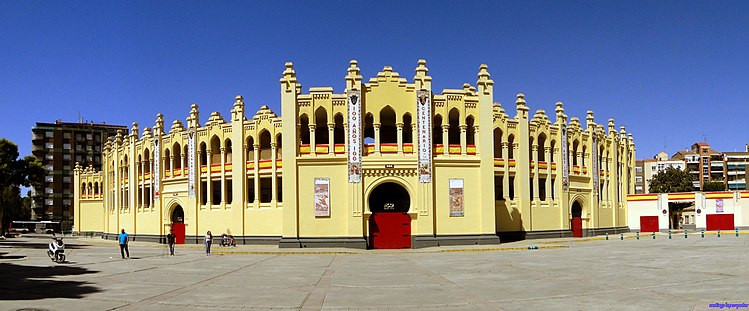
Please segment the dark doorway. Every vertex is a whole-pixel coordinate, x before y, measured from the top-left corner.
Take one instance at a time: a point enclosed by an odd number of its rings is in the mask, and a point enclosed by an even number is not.
[[[410,225],[411,219],[407,212],[410,206],[410,198],[407,190],[397,183],[387,182],[377,186],[369,195],[369,206],[372,213],[369,219],[369,240],[370,248],[381,249],[390,249],[411,248],[411,230]]]
[[[571,214],[572,218],[571,225],[572,233],[573,237],[583,237],[582,226],[582,208],[579,202],[575,201],[572,206],[571,210]]]
[[[175,240],[176,244],[185,244],[185,231],[184,216],[184,212],[181,206],[179,204],[173,209],[171,218],[172,222],[172,228],[176,237],[175,236]]]

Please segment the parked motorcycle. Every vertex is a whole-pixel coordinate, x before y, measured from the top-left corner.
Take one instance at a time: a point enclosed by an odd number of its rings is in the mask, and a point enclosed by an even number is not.
[[[57,237],[53,235],[54,242],[53,240],[48,246],[48,250],[47,253],[51,260],[57,263],[61,263],[65,262],[64,243],[62,237]]]

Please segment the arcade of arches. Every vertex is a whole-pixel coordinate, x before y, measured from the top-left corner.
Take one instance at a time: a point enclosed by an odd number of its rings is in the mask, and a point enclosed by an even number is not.
[[[305,247],[332,246],[382,248],[420,247],[457,244],[485,244],[507,239],[553,236],[576,236],[627,230],[625,197],[634,190],[634,140],[624,127],[617,128],[613,119],[598,123],[591,110],[583,119],[566,116],[563,103],[556,103],[548,114],[544,109],[531,112],[524,94],[517,94],[513,103],[501,105],[495,101],[494,85],[486,65],[480,65],[475,83],[438,91],[433,90],[426,61],[418,60],[413,78],[408,80],[388,66],[365,82],[356,60],[349,63],[341,94],[328,87],[313,87],[304,92],[291,63],[287,63],[279,81],[281,117],[265,105],[253,112],[247,111],[243,97],[237,95],[226,118],[216,111],[202,119],[197,104],[191,106],[184,123],[176,110],[168,113],[177,119],[168,125],[159,113],[152,127],[141,128],[135,122],[127,135],[119,134],[104,145],[102,171],[75,167],[75,230],[82,232],[97,232],[108,238],[125,228],[137,240],[161,241],[170,230],[184,230],[185,243],[199,243],[206,231],[232,234],[240,244],[273,244],[283,247]]]

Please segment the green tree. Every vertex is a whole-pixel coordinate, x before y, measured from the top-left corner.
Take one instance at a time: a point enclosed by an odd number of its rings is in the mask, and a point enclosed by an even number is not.
[[[703,184],[703,191],[725,191],[726,189],[724,182],[720,181],[711,181]]]
[[[688,172],[671,167],[654,175],[649,185],[649,193],[663,193],[686,192],[694,191],[692,183],[694,179]]]
[[[38,162],[34,156],[29,156],[19,159],[18,145],[4,138],[0,138],[0,236],[6,233],[13,218],[22,216],[22,203],[20,186],[27,187],[41,185],[45,173],[44,168],[40,162]]]
[[[654,176],[650,182],[649,189],[649,193],[664,193],[687,192],[693,191],[693,187],[692,183],[694,178],[686,171],[670,167],[665,170],[660,172]],[[669,202],[670,217],[669,217],[671,229],[677,229],[678,220],[683,210],[693,205],[695,202]]]

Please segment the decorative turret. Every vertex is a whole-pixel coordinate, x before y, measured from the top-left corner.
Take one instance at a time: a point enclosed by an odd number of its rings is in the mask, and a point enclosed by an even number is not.
[[[526,102],[524,98],[526,96],[522,93],[518,93],[516,96],[516,107],[517,113],[516,118],[520,118],[527,119],[528,117],[528,113],[529,109],[526,105]]]
[[[117,146],[121,145],[123,141],[123,134],[122,130],[117,130],[117,131],[114,142],[116,145]]]
[[[592,130],[590,131],[595,131],[594,113],[590,110],[587,111],[586,122],[586,128]]]
[[[157,113],[157,118],[155,122],[154,131],[154,135],[158,136],[163,134],[164,128],[163,114],[159,113],[158,115]]]
[[[558,123],[565,124],[567,120],[567,116],[564,113],[563,103],[561,102],[557,102],[555,103],[556,109],[555,107],[556,119],[556,123]]]
[[[616,132],[614,120],[615,119],[612,118],[608,119],[608,133],[611,134],[616,134]]]
[[[418,59],[417,66],[415,70],[415,74],[414,78],[415,88],[418,90],[427,89],[431,89],[431,84],[432,80],[431,76],[428,76],[428,69],[426,66],[426,59]]]
[[[138,137],[139,132],[138,131],[138,123],[133,121],[131,129],[130,134],[129,136],[134,138],[137,139]]]
[[[233,107],[231,111],[232,115],[232,122],[242,122],[244,119],[244,108],[243,97],[239,95],[235,97],[235,101]]]
[[[360,70],[358,66],[358,60],[350,60],[349,65],[350,65],[347,70],[347,74],[345,78],[346,84],[347,89],[352,90],[357,89],[360,84],[362,80],[362,76],[360,74]]]
[[[152,137],[152,133],[150,128],[146,127],[143,131],[142,138],[150,138]]]
[[[81,174],[82,170],[83,170],[79,162],[77,162],[75,163],[74,172],[76,174]]]
[[[174,120],[172,125],[170,129],[170,133],[177,131],[177,132],[184,131],[184,129],[183,125],[180,120]]]
[[[490,74],[488,71],[488,65],[482,63],[479,68],[479,72],[477,75],[478,79],[477,81],[478,91],[485,94],[490,94],[493,90],[493,80],[490,79]]]
[[[282,78],[279,80],[282,86],[282,90],[286,92],[290,92],[296,88],[301,88],[301,84],[298,84],[295,72],[293,69],[293,62],[285,62],[285,69]]]
[[[219,112],[212,112],[208,120],[205,125],[210,127],[212,126],[219,125],[225,123],[224,119],[222,117]]]
[[[198,104],[192,104],[191,107],[189,115],[187,119],[187,124],[188,128],[192,128],[201,126],[200,125],[199,120],[199,112],[198,108],[199,108]]]

